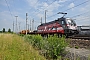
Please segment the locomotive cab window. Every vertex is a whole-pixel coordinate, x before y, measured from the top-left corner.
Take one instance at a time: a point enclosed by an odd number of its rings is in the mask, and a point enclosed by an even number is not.
[[[75,26],[76,25],[75,21],[68,19],[67,22],[69,25],[74,25]]]
[[[62,25],[66,23],[62,20],[61,23]]]

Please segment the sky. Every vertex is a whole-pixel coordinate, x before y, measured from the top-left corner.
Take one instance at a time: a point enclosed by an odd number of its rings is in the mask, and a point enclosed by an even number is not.
[[[14,33],[16,29],[16,17],[14,16],[18,16],[17,19],[17,31],[24,30],[26,26],[26,12],[28,16],[27,17],[27,23],[30,28],[30,21],[32,22],[34,20],[33,28],[34,30],[38,27],[37,26],[41,24],[40,21],[41,23],[41,18],[42,16],[42,21],[44,24],[45,20],[45,9],[46,11],[46,22],[49,22],[59,18],[63,16],[62,14],[56,14],[59,12],[63,12],[68,14],[64,17],[68,17],[71,18],[76,21],[77,26],[84,25],[90,25],[90,0],[0,0],[0,32],[4,27],[7,31],[10,27],[11,30],[13,30],[13,22],[14,24]],[[20,26],[20,30],[19,28]]]

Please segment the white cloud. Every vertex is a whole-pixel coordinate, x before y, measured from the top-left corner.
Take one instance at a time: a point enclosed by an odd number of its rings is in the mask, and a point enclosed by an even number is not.
[[[57,2],[59,1],[55,1],[53,4],[48,7],[48,10],[53,10],[51,11],[56,10],[57,10],[59,6],[62,6]]]
[[[43,7],[47,7],[49,5],[46,3],[47,2],[43,3]]]
[[[81,10],[79,11],[86,11],[87,9],[83,7],[79,9]]]
[[[82,12],[85,12],[86,10],[86,12],[89,11],[90,11],[90,3],[88,3],[88,4],[78,9]]]
[[[72,7],[76,6],[74,5],[76,4],[72,3],[70,4],[69,4],[68,8],[72,8],[72,10],[74,9]]]
[[[36,15],[40,18],[43,17],[43,14],[38,14]]]
[[[32,8],[36,8],[38,5],[38,0],[25,0],[28,2],[29,6],[34,7]]]
[[[47,3],[43,3],[42,6],[42,10],[44,10],[42,11],[47,10],[47,15],[49,16],[53,15],[55,10],[59,10],[57,9],[62,5],[57,2],[59,1],[55,1],[53,4],[49,5]]]
[[[59,0],[60,3],[64,3],[65,2],[69,0]]]

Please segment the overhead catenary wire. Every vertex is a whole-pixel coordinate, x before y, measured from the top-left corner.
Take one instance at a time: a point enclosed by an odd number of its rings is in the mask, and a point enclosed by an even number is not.
[[[84,19],[78,19],[77,21],[81,22],[85,21],[86,23],[86,21],[90,21],[90,18],[86,18]],[[82,20],[83,21],[81,21],[81,20]]]
[[[48,7],[53,4],[56,0],[54,0],[52,3],[47,6]]]
[[[58,0],[55,0],[52,2],[47,6],[45,7],[48,7],[54,3],[54,2]],[[48,0],[45,1],[48,2]],[[45,10],[47,9],[42,9]],[[38,8],[37,10],[39,10]]]
[[[12,8],[16,11],[18,10],[15,8],[16,2],[15,4],[15,0],[11,0],[13,1],[13,5],[14,7]],[[17,13],[15,12],[13,12],[14,17]]]
[[[90,19],[90,17],[88,16],[84,16],[84,18],[77,18],[74,20],[79,20],[86,19]]]
[[[84,13],[73,16],[70,18],[74,18],[80,16],[81,16],[89,12],[90,12],[89,10],[88,12],[84,12]]]
[[[48,0],[45,1],[48,2]]]
[[[14,21],[14,19],[12,14],[9,6],[7,0],[5,0],[7,6],[11,16]],[[13,33],[14,31],[14,22],[13,20]]]
[[[85,1],[77,5],[75,5],[75,6],[65,10],[63,12],[70,10],[73,8],[77,7],[90,1],[90,0],[86,0],[88,1]],[[53,16],[57,15],[57,13],[53,15],[46,18],[54,17]]]
[[[58,0],[55,0],[52,2],[47,6],[45,7],[48,7],[54,3],[54,2]],[[40,13],[42,11],[39,11],[36,15]],[[43,9],[44,12],[46,9]],[[38,8],[37,10],[39,10]],[[47,0],[47,1],[48,1],[49,0]]]
[[[72,0],[71,2],[67,3],[66,3],[64,7],[68,7],[66,6],[70,4],[71,3],[73,3],[77,0]],[[62,7],[62,9],[63,9],[63,8]]]
[[[35,7],[36,5],[39,1],[40,0],[38,0],[34,3],[36,4],[32,7]],[[31,9],[33,8],[29,9],[30,12]],[[37,8],[37,10],[38,10],[38,9]]]
[[[90,0],[88,0],[86,1],[81,3],[75,6],[65,10],[66,11],[62,11],[64,12],[72,9],[73,8],[77,7],[90,1]]]
[[[5,0],[6,3],[11,16],[13,20],[14,20],[14,19],[9,6],[7,0]]]

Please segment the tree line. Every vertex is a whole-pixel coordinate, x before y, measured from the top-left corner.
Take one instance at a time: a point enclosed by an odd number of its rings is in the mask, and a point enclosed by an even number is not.
[[[0,30],[0,33],[6,33],[6,32],[12,33],[11,29],[9,27],[8,31],[6,31],[4,27],[1,32]]]

